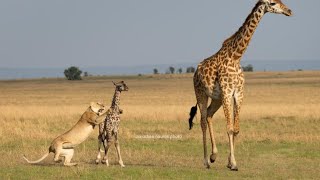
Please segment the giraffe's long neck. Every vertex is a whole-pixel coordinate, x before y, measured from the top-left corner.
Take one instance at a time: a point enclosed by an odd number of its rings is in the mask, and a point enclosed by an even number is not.
[[[121,92],[116,89],[113,97],[111,108],[116,109],[118,109],[120,104],[120,98]]]
[[[265,5],[262,3],[258,2],[243,24],[239,29],[237,32],[224,42],[224,45],[227,44],[231,47],[228,53],[229,55],[232,59],[240,61],[242,56],[245,52],[254,33],[265,12]]]

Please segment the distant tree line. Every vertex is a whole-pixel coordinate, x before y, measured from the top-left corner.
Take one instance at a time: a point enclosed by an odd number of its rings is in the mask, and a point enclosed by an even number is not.
[[[174,73],[182,74],[184,69],[180,68],[176,70],[174,67],[170,66],[166,71],[165,73],[168,74],[176,74]],[[254,70],[253,65],[249,64],[245,66],[242,66],[243,71],[248,72],[253,72]],[[191,66],[186,68],[185,73],[194,73],[196,69],[194,69],[196,68]],[[159,74],[159,72],[157,68],[154,68],[153,71],[154,74]]]
[[[75,66],[72,66],[64,70],[64,74],[67,79],[70,80],[82,80],[81,73],[82,75],[82,71],[79,68]],[[176,74],[181,74],[183,73],[183,69],[181,68],[176,69],[175,67],[171,66],[166,70],[165,74],[173,74],[178,73]],[[242,66],[243,71],[248,72],[253,72],[253,66],[250,64],[249,64],[245,66]],[[196,68],[191,66],[186,68],[185,73],[194,73]],[[159,70],[156,68],[153,69],[153,74],[159,74]],[[86,77],[90,76],[88,72],[84,72],[82,76]]]
[[[174,67],[170,66],[165,72],[165,74],[182,74],[183,72],[183,68],[179,68],[177,69]],[[195,72],[195,68],[191,66],[189,67],[187,67],[185,71],[185,73],[193,73]],[[153,74],[160,74],[159,70],[156,68],[153,69]]]

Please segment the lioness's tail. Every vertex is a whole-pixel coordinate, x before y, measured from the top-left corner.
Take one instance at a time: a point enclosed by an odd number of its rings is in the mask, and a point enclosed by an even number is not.
[[[197,112],[197,104],[191,108],[189,115],[190,115],[189,122],[189,130],[191,130],[193,126],[194,122],[193,124],[194,115],[195,116]]]
[[[33,164],[38,163],[45,159],[49,154],[49,152],[47,152],[44,156],[39,159],[35,161],[29,161],[26,157],[24,154],[23,157],[28,163]]]

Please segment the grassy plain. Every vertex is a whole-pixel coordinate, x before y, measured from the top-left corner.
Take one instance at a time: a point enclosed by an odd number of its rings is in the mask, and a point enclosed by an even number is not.
[[[236,143],[236,158],[239,168],[239,172],[231,172],[226,168],[228,152],[228,142],[226,134],[226,124],[221,108],[214,117],[214,129],[219,152],[217,160],[208,171],[203,165],[203,153],[201,131],[198,114],[194,129],[189,131],[187,122],[189,110],[195,103],[192,81],[192,75],[157,75],[110,77],[95,77],[73,82],[62,79],[45,79],[0,81],[0,179],[103,179],[107,178],[118,179],[169,179],[173,178],[184,179],[206,179],[210,178],[229,179],[318,179],[320,175],[319,169],[320,155],[320,110],[320,71],[307,71],[303,72],[255,72],[246,74],[245,100],[242,108],[240,124],[240,133]],[[121,105],[124,112],[121,120],[120,135],[120,141],[125,168],[118,166],[114,147],[111,148],[110,158],[111,166],[95,165],[94,162],[97,151],[97,131],[86,141],[75,149],[74,161],[81,163],[75,167],[66,167],[52,163],[52,155],[39,165],[30,165],[25,163],[22,158],[23,153],[30,159],[37,159],[46,152],[49,145],[53,138],[67,130],[76,123],[91,101],[100,101],[110,105],[114,90],[111,80],[124,80],[130,88],[128,92],[121,93]],[[164,137],[159,139],[143,139],[147,136]]]

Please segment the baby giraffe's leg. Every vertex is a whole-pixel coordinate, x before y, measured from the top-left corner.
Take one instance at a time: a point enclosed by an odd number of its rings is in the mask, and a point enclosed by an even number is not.
[[[107,165],[108,166],[109,166],[108,157],[108,151],[112,142],[107,140],[107,139],[104,141],[105,155],[102,160],[102,163]]]
[[[96,164],[99,164],[101,160],[101,153],[104,151],[101,149],[102,141],[103,143],[102,135],[101,133],[98,137],[98,153],[96,158],[96,162],[95,160]]]
[[[123,163],[120,151],[120,147],[118,139],[118,137],[119,136],[115,135],[115,145],[118,157],[119,163],[121,167],[125,167],[125,165]]]

